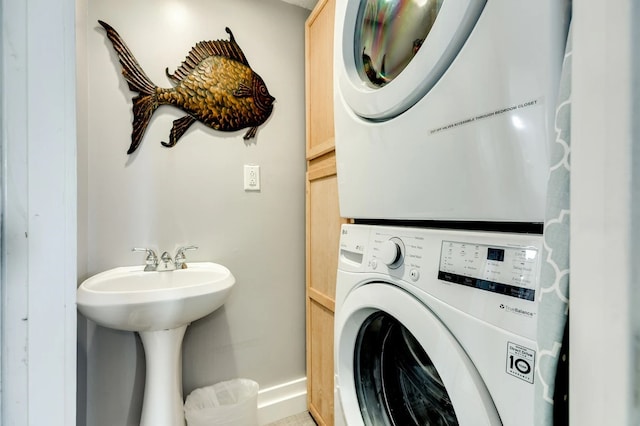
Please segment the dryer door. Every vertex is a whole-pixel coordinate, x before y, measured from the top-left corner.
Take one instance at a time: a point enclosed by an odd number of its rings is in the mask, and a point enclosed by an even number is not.
[[[400,425],[404,426],[443,425],[501,425],[499,415],[482,379],[466,353],[446,327],[427,307],[405,291],[391,284],[383,283],[372,283],[361,286],[348,295],[340,310],[336,314],[336,353],[337,377],[344,414],[348,425]]]
[[[335,38],[337,83],[345,100],[357,115],[368,119],[383,120],[397,116],[412,106],[432,88],[454,60],[474,27],[485,5],[487,0],[337,0],[336,5],[336,19]]]

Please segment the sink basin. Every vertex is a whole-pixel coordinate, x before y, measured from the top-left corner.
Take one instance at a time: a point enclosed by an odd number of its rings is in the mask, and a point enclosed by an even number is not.
[[[110,328],[138,332],[145,351],[146,369],[145,386],[140,426],[185,426],[183,406],[181,345],[187,327],[191,322],[207,315],[221,306],[226,300],[235,282],[235,278],[227,268],[219,264],[204,262],[190,262],[187,269],[158,272],[145,272],[143,266],[115,268],[98,274],[84,281],[77,290],[77,306],[81,313],[98,324]]]
[[[79,311],[88,318],[103,326],[120,330],[137,331],[147,331],[173,329],[189,323],[207,315],[221,306],[226,300],[235,282],[233,275],[225,266],[209,262],[191,262],[187,269],[159,272],[145,272],[143,266],[119,267],[97,274],[82,283],[77,292],[77,302]]]

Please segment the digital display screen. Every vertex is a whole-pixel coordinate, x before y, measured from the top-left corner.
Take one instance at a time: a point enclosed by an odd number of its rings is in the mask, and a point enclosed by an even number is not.
[[[487,260],[500,261],[500,262],[504,261],[505,250],[503,249],[491,248],[489,246],[487,256]]]

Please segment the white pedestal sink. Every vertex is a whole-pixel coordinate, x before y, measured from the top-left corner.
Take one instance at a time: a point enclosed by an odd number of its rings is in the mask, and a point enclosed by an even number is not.
[[[181,347],[184,334],[189,323],[207,315],[221,306],[226,300],[236,280],[227,268],[218,264],[205,262],[190,262],[187,269],[158,272],[145,272],[143,266],[123,267],[112,269],[93,276],[82,283],[77,292],[78,310],[88,318],[105,327],[136,332],[140,334],[145,351],[146,367],[145,392],[140,426],[184,426],[182,386],[182,366]]]

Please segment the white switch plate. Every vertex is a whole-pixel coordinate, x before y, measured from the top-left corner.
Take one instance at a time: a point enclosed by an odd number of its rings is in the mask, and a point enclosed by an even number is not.
[[[245,191],[260,191],[260,166],[256,165],[244,165],[244,187]]]

